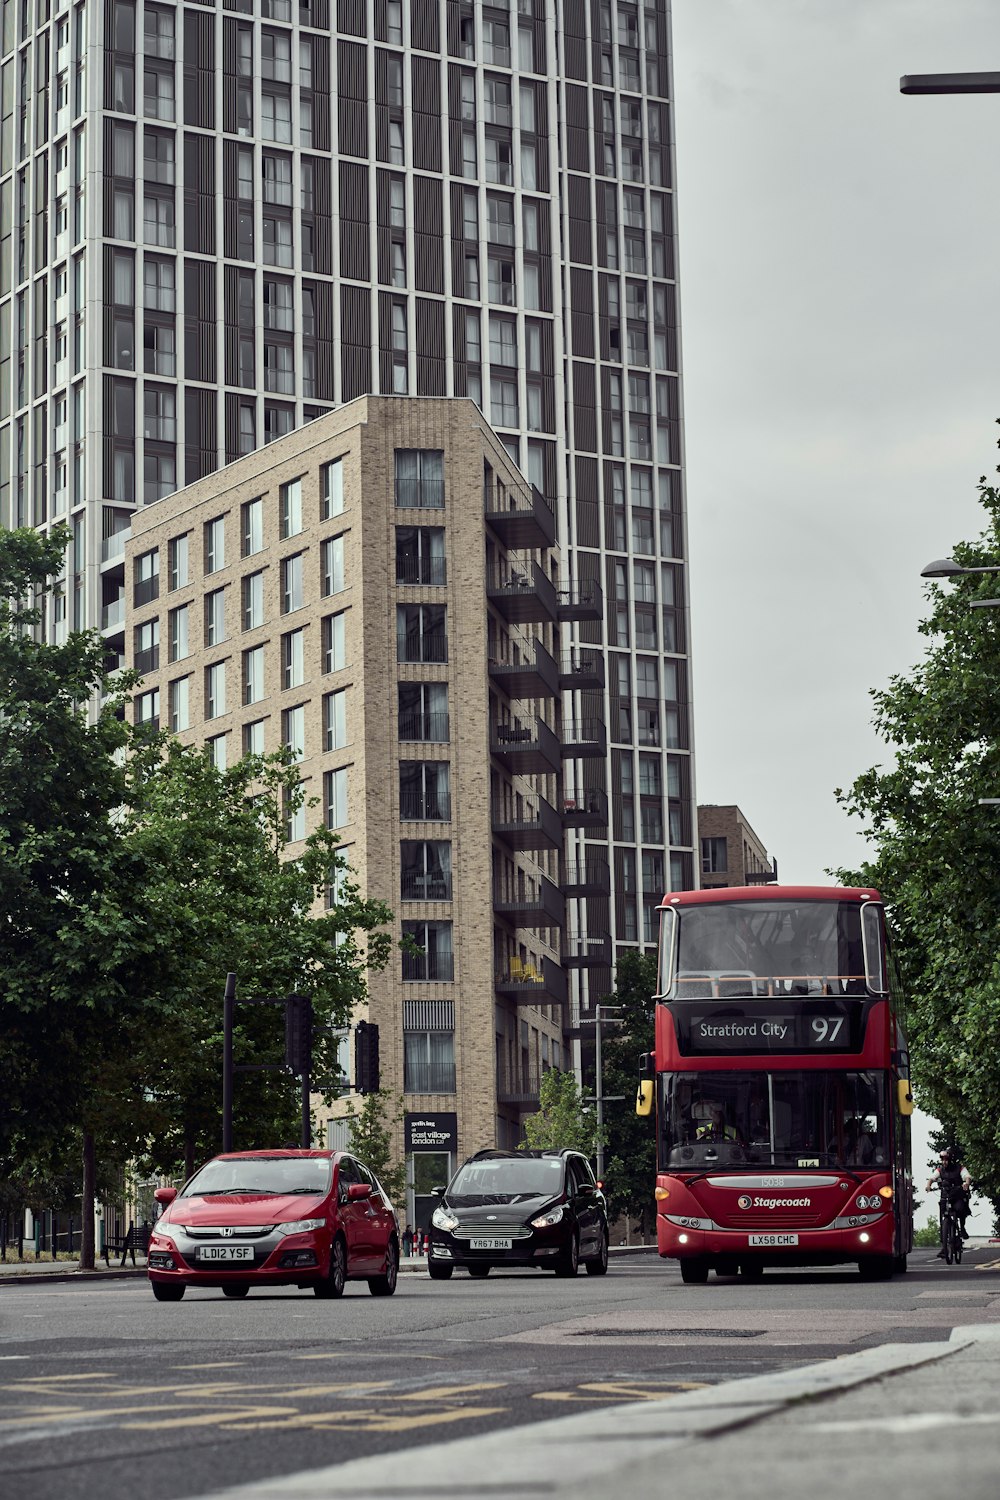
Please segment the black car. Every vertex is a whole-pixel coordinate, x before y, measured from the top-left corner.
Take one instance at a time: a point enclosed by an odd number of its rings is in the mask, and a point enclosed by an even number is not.
[[[581,1261],[591,1275],[603,1275],[607,1272],[609,1235],[606,1201],[585,1156],[575,1150],[483,1150],[463,1163],[447,1188],[434,1189],[440,1200],[431,1220],[428,1268],[431,1279],[449,1279],[456,1266],[465,1267],[473,1277],[486,1277],[493,1266],[533,1267],[551,1270],[562,1276],[575,1276]]]

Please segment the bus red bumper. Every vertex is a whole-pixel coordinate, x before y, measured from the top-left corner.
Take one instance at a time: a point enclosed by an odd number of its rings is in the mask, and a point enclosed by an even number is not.
[[[855,1261],[868,1256],[894,1256],[894,1215],[890,1212],[862,1225],[813,1229],[732,1229],[715,1226],[707,1230],[674,1223],[661,1213],[657,1219],[658,1252],[662,1257],[725,1259],[759,1259],[785,1262],[823,1260],[830,1262]]]

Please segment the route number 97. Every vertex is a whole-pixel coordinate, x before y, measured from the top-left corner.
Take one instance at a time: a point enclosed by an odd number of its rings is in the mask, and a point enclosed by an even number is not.
[[[814,1041],[820,1045],[831,1044],[838,1039],[844,1024],[844,1017],[831,1018],[816,1017],[811,1020],[811,1026]]]

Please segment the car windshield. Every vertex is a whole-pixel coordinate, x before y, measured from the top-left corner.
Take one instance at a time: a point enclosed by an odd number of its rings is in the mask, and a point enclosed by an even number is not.
[[[889,1161],[886,1077],[876,1071],[804,1071],[680,1073],[664,1076],[662,1161],[667,1167],[701,1170],[723,1164],[750,1164],[851,1169],[885,1166]]]
[[[206,1164],[182,1190],[180,1197],[240,1195],[324,1195],[329,1187],[331,1172],[331,1159],[323,1157],[267,1157],[218,1158]]]
[[[867,991],[861,908],[857,903],[831,901],[762,900],[697,905],[677,909],[676,963],[670,999],[685,999],[783,996],[790,995],[864,995]]]
[[[481,1160],[468,1163],[459,1170],[449,1187],[447,1196],[450,1202],[471,1205],[491,1203],[512,1203],[523,1199],[546,1198],[559,1194],[563,1184],[563,1162],[561,1158],[526,1158],[520,1159],[506,1158]]]

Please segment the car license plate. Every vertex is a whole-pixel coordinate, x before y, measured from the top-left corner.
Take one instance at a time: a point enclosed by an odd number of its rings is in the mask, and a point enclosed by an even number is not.
[[[749,1247],[784,1247],[797,1246],[799,1241],[798,1235],[790,1233],[768,1233],[764,1234],[749,1234]]]
[[[253,1248],[249,1246],[244,1246],[224,1245],[226,1246],[200,1246],[197,1253],[199,1261],[244,1262],[253,1260]]]
[[[513,1241],[509,1238],[492,1238],[480,1237],[470,1239],[470,1249],[478,1250],[510,1249]]]

